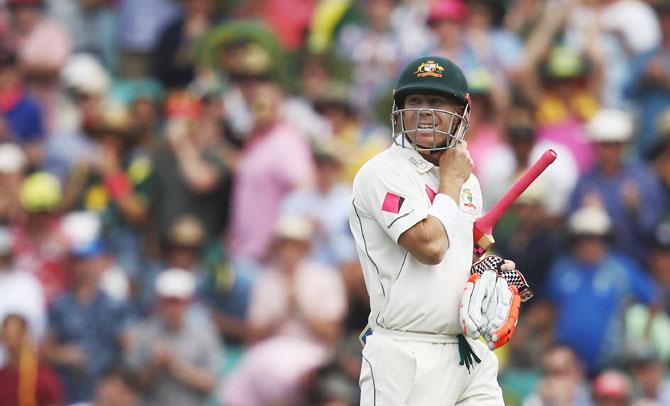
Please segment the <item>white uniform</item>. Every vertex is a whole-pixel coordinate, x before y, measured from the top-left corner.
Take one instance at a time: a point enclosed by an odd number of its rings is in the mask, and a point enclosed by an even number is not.
[[[478,179],[472,174],[463,186],[460,200],[461,218],[456,236],[449,236],[450,246],[441,264],[432,266],[421,263],[397,243],[402,233],[426,217],[439,184],[439,169],[415,151],[393,145],[365,164],[355,178],[350,213],[350,226],[355,239],[371,304],[369,322],[374,331],[364,347],[361,377],[362,405],[445,405],[458,404],[503,405],[501,391],[497,383],[497,360],[482,342],[469,341],[474,351],[483,362],[470,371],[460,365],[456,334],[463,333],[458,318],[459,302],[472,263],[473,221],[481,215],[482,199]]]

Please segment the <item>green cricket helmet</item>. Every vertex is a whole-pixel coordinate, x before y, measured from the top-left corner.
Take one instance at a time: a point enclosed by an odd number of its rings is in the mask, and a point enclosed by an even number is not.
[[[405,148],[415,149],[422,152],[430,152],[446,150],[456,145],[463,140],[467,129],[471,102],[467,82],[465,76],[459,67],[447,58],[438,56],[423,56],[411,61],[400,74],[393,94],[394,102],[391,117],[394,143]],[[436,95],[453,99],[462,105],[462,111],[451,111],[429,108],[409,108],[404,105],[406,97],[412,94]],[[419,119],[415,120],[414,125],[406,125],[406,118],[408,114],[430,117],[429,119],[423,118],[423,122],[430,121],[433,128],[419,127]],[[416,143],[417,133],[427,131],[433,131],[433,145],[420,145]],[[449,122],[447,128],[437,129],[436,122]],[[437,141],[445,136],[447,141]]]

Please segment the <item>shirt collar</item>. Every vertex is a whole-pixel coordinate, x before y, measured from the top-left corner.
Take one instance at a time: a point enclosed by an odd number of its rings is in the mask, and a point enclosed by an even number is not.
[[[414,167],[419,173],[423,174],[431,170],[435,166],[431,162],[427,161],[419,152],[413,149],[403,147],[394,143],[391,147],[395,154],[408,161],[412,167]]]

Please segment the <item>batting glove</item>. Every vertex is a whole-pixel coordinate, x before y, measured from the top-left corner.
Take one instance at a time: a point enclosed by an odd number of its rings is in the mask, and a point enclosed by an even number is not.
[[[461,299],[459,313],[459,318],[465,335],[473,339],[478,339],[487,329],[489,325],[489,321],[486,316],[486,309],[488,309],[495,292],[496,281],[498,278],[496,270],[488,270],[482,273],[475,273],[471,275],[466,284]]]

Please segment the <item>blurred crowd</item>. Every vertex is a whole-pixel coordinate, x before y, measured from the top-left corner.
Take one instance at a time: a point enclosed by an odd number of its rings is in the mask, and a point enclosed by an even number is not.
[[[361,347],[357,338],[368,317],[368,300],[348,222],[351,182],[357,170],[370,157],[389,146],[393,81],[406,62],[419,55],[438,54],[452,59],[466,72],[473,102],[467,139],[487,208],[549,147],[557,151],[559,159],[520,198],[497,226],[495,252],[515,261],[537,296],[524,307],[515,338],[497,352],[501,367],[500,380],[508,405],[670,405],[670,340],[670,28],[670,1],[659,0],[0,0],[0,406],[81,404],[110,405],[357,405]]]

